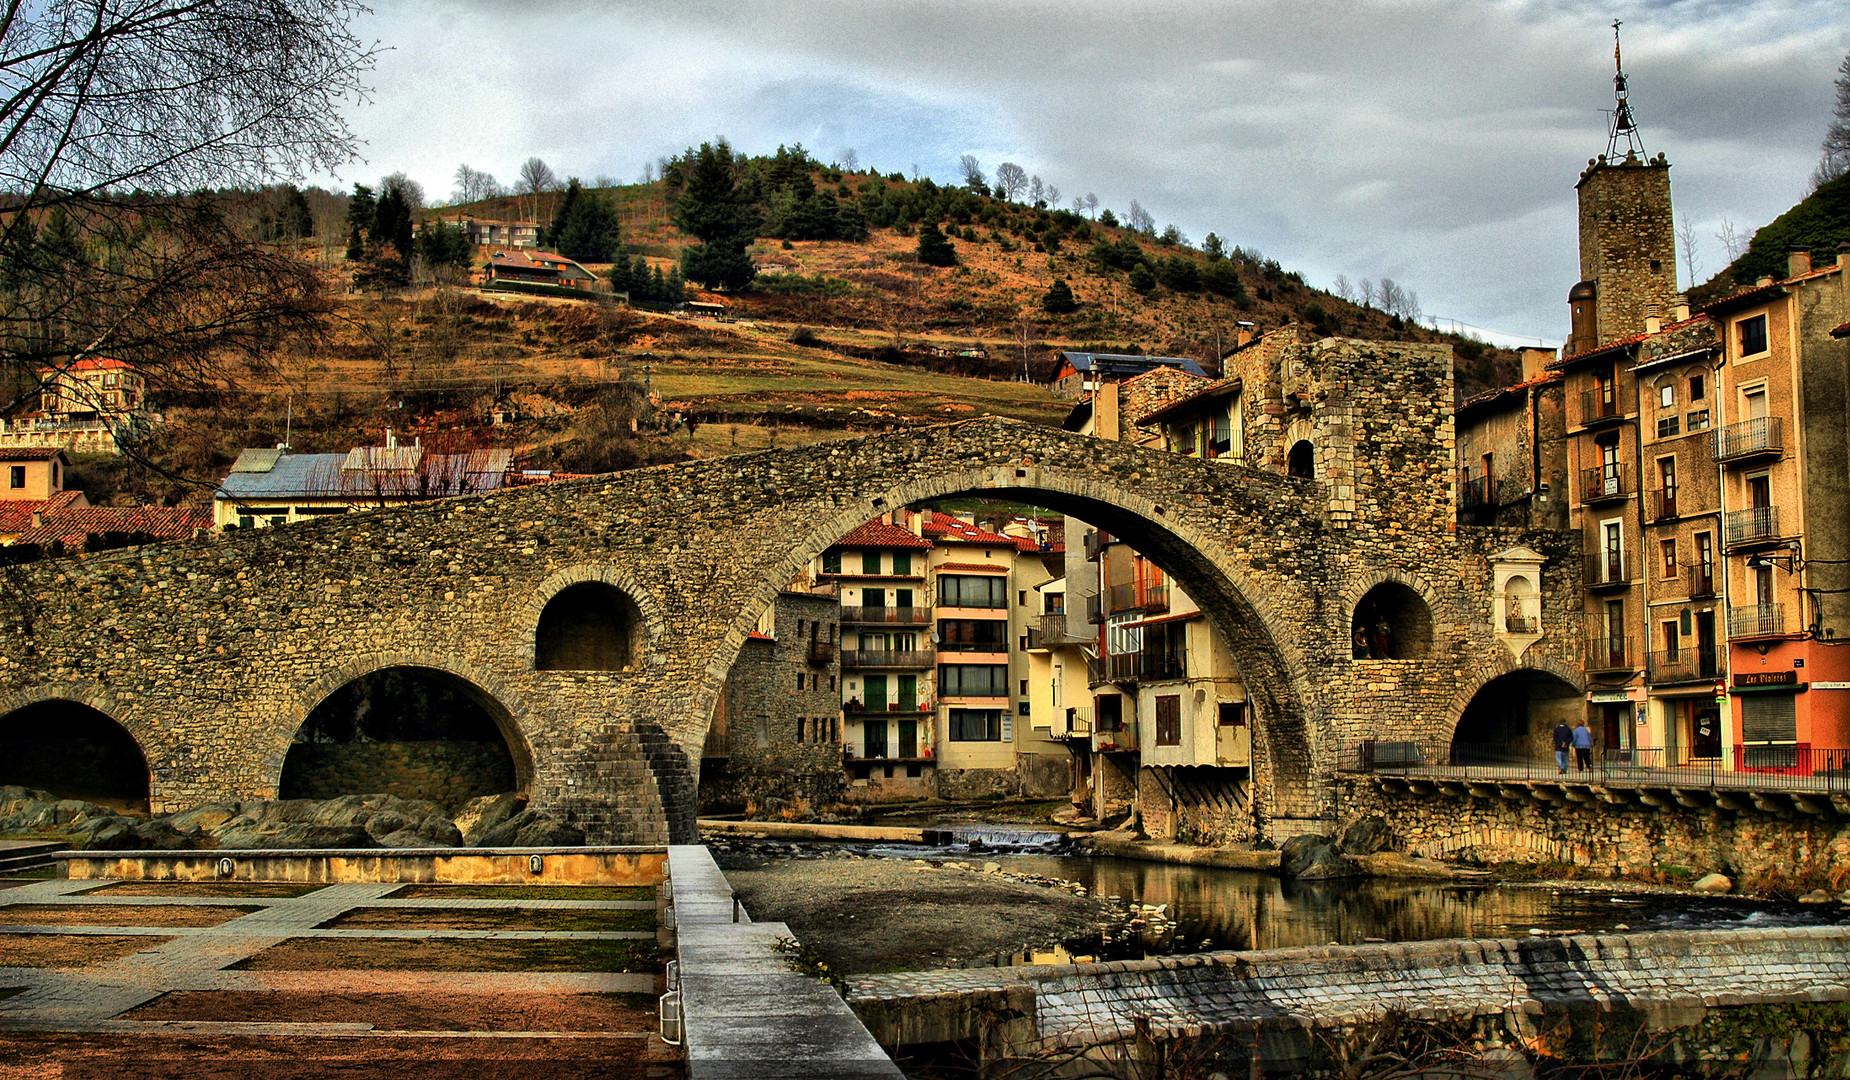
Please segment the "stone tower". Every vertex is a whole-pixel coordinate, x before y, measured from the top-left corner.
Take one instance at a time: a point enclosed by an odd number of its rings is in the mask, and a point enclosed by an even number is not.
[[[1668,164],[1663,153],[1647,157],[1629,106],[1627,82],[1617,49],[1615,24],[1615,107],[1606,155],[1590,159],[1578,182],[1580,280],[1570,292],[1571,328],[1565,354],[1570,355],[1644,330],[1647,314],[1669,316],[1677,295],[1675,236]]]

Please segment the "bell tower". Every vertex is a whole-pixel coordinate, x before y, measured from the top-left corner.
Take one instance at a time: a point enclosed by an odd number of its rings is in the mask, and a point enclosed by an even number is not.
[[[1580,280],[1570,292],[1571,327],[1565,353],[1569,355],[1645,330],[1646,314],[1668,314],[1677,299],[1675,236],[1668,163],[1663,153],[1649,157],[1629,102],[1629,90],[1619,45],[1619,22],[1614,22],[1615,97],[1605,155],[1590,159],[1578,182]]]

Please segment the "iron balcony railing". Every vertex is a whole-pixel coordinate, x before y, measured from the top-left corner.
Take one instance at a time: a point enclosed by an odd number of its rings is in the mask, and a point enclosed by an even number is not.
[[[1583,584],[1590,589],[1625,586],[1631,582],[1629,560],[1625,552],[1597,551],[1587,556]]]
[[[1600,635],[1588,641],[1585,656],[1585,670],[1590,673],[1608,673],[1634,670],[1632,641],[1629,637],[1621,638]]]
[[[932,609],[924,606],[859,606],[843,605],[841,619],[843,624],[866,625],[926,625],[932,620]]]
[[[1094,710],[1090,707],[1068,707],[1064,709],[1065,727],[1064,736],[1077,737],[1085,737],[1092,734]]]
[[[1108,615],[1136,609],[1137,605],[1137,588],[1135,584],[1110,585],[1106,592],[1106,608]]]
[[[1094,594],[1085,596],[1085,605],[1087,621],[1095,624],[1104,622],[1104,614],[1101,596]]]
[[[1626,498],[1637,491],[1631,466],[1623,464],[1610,464],[1582,470],[1581,496],[1583,502],[1594,503]]]
[[[1654,489],[1651,493],[1650,505],[1652,520],[1662,520],[1678,517],[1678,502],[1676,489]]]
[[[1109,677],[1112,681],[1140,679],[1145,680],[1178,679],[1187,677],[1186,657],[1182,654],[1141,652],[1111,655],[1106,658]]]
[[[1533,616],[1511,615],[1505,618],[1505,629],[1507,633],[1523,635],[1540,633],[1539,619]]]
[[[1656,686],[1712,681],[1721,675],[1718,653],[1712,649],[1683,648],[1675,651],[1654,651],[1647,657],[1647,680]]]
[[[1595,426],[1615,422],[1623,416],[1617,393],[1616,388],[1603,393],[1598,390],[1583,391],[1580,397],[1580,414],[1582,426]]]
[[[923,669],[932,667],[936,659],[932,650],[843,650],[841,664],[843,670],[859,670],[888,668],[907,669]]]
[[[1783,423],[1780,417],[1762,417],[1724,426],[1715,430],[1714,458],[1718,461],[1737,461],[1764,456],[1775,456],[1783,453]]]
[[[889,702],[870,706],[856,699],[852,699],[843,705],[844,713],[852,715],[874,715],[885,716],[893,714],[907,715],[929,713],[935,708],[930,700]]]
[[[1805,743],[1735,743],[1730,756],[1697,757],[1692,747],[1591,747],[1584,767],[1571,750],[1565,772],[1550,751],[1533,751],[1511,743],[1475,744],[1428,740],[1397,741],[1366,739],[1352,742],[1343,747],[1342,768],[1351,771],[1495,785],[1498,781],[1524,781],[1546,785],[1569,784],[1603,784],[1641,788],[1707,788],[1724,791],[1850,792],[1850,749],[1815,747]]]
[[[1725,543],[1730,547],[1750,545],[1775,540],[1780,536],[1778,508],[1773,506],[1764,506],[1729,512],[1725,516],[1724,523]]]
[[[1728,614],[1728,636],[1732,640],[1782,636],[1786,633],[1783,606],[1778,604],[1761,604],[1735,607]]]
[[[1716,596],[1714,566],[1697,564],[1686,568],[1688,593],[1691,598]]]
[[[836,645],[832,642],[821,640],[813,640],[808,643],[807,654],[809,663],[815,665],[825,665],[830,663],[834,660],[836,652]]]

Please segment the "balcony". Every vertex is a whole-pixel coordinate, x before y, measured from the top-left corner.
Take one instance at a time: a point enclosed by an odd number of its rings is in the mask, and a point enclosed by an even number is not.
[[[1107,614],[1114,614],[1137,609],[1138,605],[1137,588],[1135,584],[1110,585],[1105,592],[1106,610]]]
[[[1167,584],[1145,585],[1140,591],[1140,607],[1147,613],[1153,614],[1164,613],[1170,611],[1169,590]]]
[[[1731,641],[1781,637],[1788,636],[1784,624],[1784,606],[1777,604],[1761,604],[1733,608],[1728,615],[1728,637]]]
[[[1632,660],[1632,639],[1599,635],[1589,641],[1586,650],[1585,669],[1587,673],[1628,673],[1635,670]]]
[[[1658,521],[1679,517],[1677,493],[1676,489],[1654,489],[1650,494],[1650,506],[1651,520]]]
[[[1054,738],[1090,738],[1094,724],[1093,714],[1094,710],[1090,707],[1069,707],[1064,710],[1064,731],[1056,734]]]
[[[1616,388],[1611,388],[1603,394],[1600,390],[1583,391],[1580,397],[1580,414],[1581,426],[1589,428],[1607,426],[1618,422],[1624,418],[1617,396]]]
[[[1533,616],[1510,615],[1505,618],[1505,631],[1510,634],[1517,635],[1533,635],[1541,633],[1539,619]]]
[[[1625,552],[1594,552],[1587,556],[1583,583],[1586,588],[1594,590],[1626,588],[1630,583],[1629,558]]]
[[[1091,561],[1096,561],[1104,547],[1112,543],[1113,539],[1109,534],[1102,530],[1091,530],[1084,535],[1083,544],[1086,560]]]
[[[1030,627],[1027,632],[1027,649],[1032,650],[1045,650],[1073,643],[1080,639],[1070,638],[1065,613],[1051,613],[1042,615],[1038,627]]]
[[[1095,594],[1085,596],[1086,617],[1089,623],[1098,624],[1104,622],[1104,615],[1101,597]]]
[[[1691,598],[1710,597],[1717,595],[1713,566],[1695,565],[1686,568],[1688,594]]]
[[[932,618],[932,609],[928,607],[912,606],[844,606],[842,607],[841,622],[845,625],[908,625],[917,626],[929,624]]]
[[[810,665],[827,665],[834,660],[836,653],[836,647],[833,642],[821,640],[812,640],[808,642],[807,658]]]
[[[1102,726],[1093,733],[1093,747],[1096,752],[1133,752],[1139,750],[1139,725],[1136,719],[1121,720],[1114,728],[1107,729]]]
[[[1143,651],[1106,656],[1106,668],[1111,682],[1125,681],[1179,679],[1187,677],[1186,655]]]
[[[1764,457],[1777,457],[1783,453],[1783,430],[1782,417],[1762,417],[1724,426],[1715,431],[1714,457],[1719,462],[1744,462]]]
[[[1632,469],[1629,465],[1610,464],[1581,471],[1581,498],[1583,503],[1591,504],[1619,500],[1634,495],[1637,489]]]
[[[1780,537],[1777,507],[1765,506],[1730,512],[1724,518],[1724,544],[1730,549],[1775,541]]]
[[[1721,676],[1718,654],[1713,650],[1700,650],[1688,648],[1674,651],[1654,651],[1647,658],[1647,679],[1653,686],[1660,686],[1713,681]]]
[[[935,706],[931,701],[902,701],[885,703],[884,708],[879,706],[869,707],[856,698],[844,704],[843,711],[846,716],[861,717],[868,716],[885,717],[894,715],[907,716],[921,715],[931,713]]]
[[[929,669],[935,664],[935,656],[932,650],[844,650],[841,655],[842,670],[917,669]]]

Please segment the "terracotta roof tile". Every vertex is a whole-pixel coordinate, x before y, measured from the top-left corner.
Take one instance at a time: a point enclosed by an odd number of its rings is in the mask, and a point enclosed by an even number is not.
[[[0,501],[0,534],[15,534],[31,528],[31,518],[34,513],[47,514],[64,510],[84,495],[79,490],[61,491],[48,500],[22,500]]]
[[[44,512],[41,527],[28,529],[18,535],[17,543],[48,546],[55,541],[70,549],[81,548],[87,536],[111,532],[142,533],[161,540],[190,538],[213,524],[210,512],[191,507],[80,507]]]
[[[1017,544],[1014,538],[982,530],[942,512],[933,511],[925,520],[922,528],[927,532],[941,535],[947,542],[953,542],[1013,547]]]
[[[65,454],[63,450],[55,447],[19,447],[0,450],[0,461],[11,462],[36,461],[50,461]]]
[[[1006,574],[1010,569],[1008,565],[996,563],[943,563],[934,568],[940,571],[947,570],[985,572],[1001,574]]]
[[[1637,333],[1613,340],[1575,354],[1569,355],[1552,362],[1547,367],[1552,371],[1557,371],[1575,361],[1610,351],[1616,351],[1643,341],[1650,335]]]
[[[880,520],[875,520],[859,526],[842,537],[834,546],[840,547],[893,548],[928,550],[933,547],[931,542],[905,529]]]

